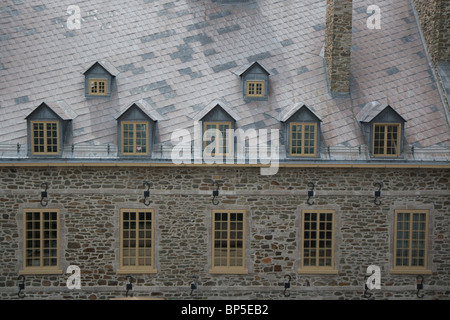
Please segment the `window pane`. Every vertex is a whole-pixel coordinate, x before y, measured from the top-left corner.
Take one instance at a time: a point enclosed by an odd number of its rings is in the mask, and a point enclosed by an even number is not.
[[[303,266],[316,267],[332,267],[333,241],[332,213],[324,212],[310,212],[308,213],[304,213],[303,230],[303,254],[302,258],[303,262]]]
[[[122,266],[152,266],[152,235],[151,212],[143,211],[122,211],[122,241],[121,245],[122,249]]]
[[[58,256],[58,236],[57,211],[34,211],[32,212],[25,212],[24,216],[25,220],[24,240],[25,252],[25,267],[46,267],[57,266]]]
[[[293,155],[303,155],[310,156],[316,153],[315,149],[316,143],[316,132],[315,134],[316,127],[314,124],[300,123],[291,123],[290,127],[291,129],[290,135],[291,153]]]
[[[243,228],[244,214],[240,212],[222,212],[218,213],[214,213],[213,232],[214,241],[213,242],[213,253],[214,257],[213,262],[214,267],[244,267],[244,233]]]
[[[248,85],[248,95],[254,95],[255,93],[255,83],[253,83],[249,82]]]
[[[384,127],[382,126],[375,126],[374,145],[374,154],[375,154],[379,155],[384,153]]]
[[[231,124],[226,122],[212,123],[208,122],[204,124],[204,148],[208,155],[214,156],[215,154],[224,155],[229,152],[229,145],[231,142],[231,137],[226,130],[231,130]]]
[[[409,267],[424,267],[426,260],[426,213],[422,212],[397,212],[396,215],[397,222],[396,242],[395,260],[396,266]]]
[[[247,81],[247,96],[254,97],[260,97],[264,96],[264,81]]]
[[[383,155],[387,156],[398,155],[399,151],[400,133],[400,126],[397,124],[378,124],[374,126],[374,130],[373,153],[376,155]]]
[[[256,86],[256,95],[262,95],[262,85],[261,83],[257,83]]]
[[[98,93],[105,93],[105,82],[103,81],[99,81],[98,84]]]

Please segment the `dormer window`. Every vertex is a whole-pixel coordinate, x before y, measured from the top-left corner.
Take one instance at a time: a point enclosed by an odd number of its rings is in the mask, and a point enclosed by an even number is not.
[[[96,95],[103,96],[107,95],[107,93],[108,81],[105,79],[89,79],[88,83],[89,89],[89,95]]]
[[[59,126],[58,121],[31,121],[31,153],[34,155],[58,155],[60,150],[59,145]]]
[[[210,156],[219,155],[228,155],[231,149],[231,145],[232,137],[229,133],[232,127],[232,122],[221,121],[219,122],[204,122],[204,146],[204,150],[212,150],[206,155]],[[222,138],[220,141],[217,137],[221,136]]]
[[[382,105],[375,101],[365,105],[362,110],[358,113],[357,117],[361,124],[364,137],[367,143],[370,147],[369,149],[372,157],[400,157],[403,149],[404,123],[407,121],[401,116],[389,105]]]
[[[239,117],[226,102],[220,101],[212,101],[209,105],[198,113],[194,118],[195,121],[201,121],[202,125],[202,155],[204,150],[206,156],[226,156],[233,153],[234,149],[234,131],[236,127],[236,123],[239,119]]]
[[[290,146],[289,150],[291,156],[315,156],[317,152],[317,123],[312,123],[304,122],[306,123],[298,122],[290,122]]]
[[[319,140],[320,132],[320,125],[321,119],[316,113],[305,105],[297,104],[280,115],[280,120],[284,125],[284,137],[288,156],[293,157],[319,157],[320,138]]]
[[[118,124],[118,138],[119,154],[124,157],[128,156],[133,157],[151,156],[153,141],[153,135],[157,121],[162,120],[162,118],[144,99],[131,104],[115,116]]]
[[[249,81],[251,80],[247,81],[247,91],[246,93],[247,97],[264,97],[264,92],[265,82],[263,81]]]
[[[69,106],[62,101],[55,103],[43,103],[35,109],[26,117],[28,130],[28,153],[33,156],[61,156],[65,140],[71,128],[71,122],[77,115],[73,112]]]
[[[148,130],[149,126],[149,122],[141,122],[123,121],[121,124],[122,140],[122,144],[121,149],[123,155],[148,155],[148,142],[149,132]]]
[[[269,76],[270,74],[265,67],[258,62],[254,62],[249,65],[244,66],[235,73],[240,76],[242,85],[243,96],[244,100],[248,102],[253,101],[264,100],[268,100]]]
[[[373,156],[400,156],[400,150],[401,124],[375,123],[373,131],[374,132],[373,143]]]
[[[112,92],[115,82],[115,77],[120,73],[117,69],[107,61],[97,61],[90,66],[84,73],[85,77],[85,97],[107,97],[111,96]]]

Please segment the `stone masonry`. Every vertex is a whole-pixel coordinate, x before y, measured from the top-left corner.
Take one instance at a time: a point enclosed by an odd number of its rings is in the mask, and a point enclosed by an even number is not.
[[[430,213],[428,245],[428,274],[424,274],[424,299],[449,299],[450,279],[450,170],[443,169],[283,168],[274,176],[261,176],[259,168],[193,167],[70,167],[26,168],[0,168],[0,253],[0,299],[18,299],[18,275],[23,263],[23,209],[42,208],[39,202],[42,182],[48,182],[48,208],[58,208],[60,212],[60,267],[64,273],[55,275],[26,275],[25,299],[105,299],[123,297],[126,291],[126,275],[116,273],[119,261],[119,213],[121,208],[147,208],[155,210],[155,260],[156,274],[135,274],[132,293],[136,296],[179,299],[363,299],[366,270],[370,264],[381,267],[381,289],[371,291],[374,299],[416,299],[416,274],[392,274],[394,223],[394,209],[428,209]],[[248,275],[226,275],[210,274],[211,258],[211,212],[216,209],[243,209],[247,212],[246,263]],[[301,214],[303,209],[335,210],[335,266],[338,274],[300,274]],[[65,273],[69,265],[77,265],[81,270],[81,289],[67,289],[66,284],[69,274]],[[374,182],[382,182],[380,205],[374,205]],[[144,181],[151,182],[149,207],[143,204]],[[315,184],[313,204],[307,205],[308,181]],[[292,276],[289,298],[283,295],[285,275]],[[220,183],[218,205],[212,205],[212,191],[216,189],[214,182]],[[198,276],[198,288],[193,297],[189,294],[193,276]]]
[[[445,80],[446,75],[441,73],[439,69],[440,64],[446,64],[450,62],[450,0],[412,0],[417,13],[424,39],[431,61],[434,67],[439,85],[442,87],[443,92],[447,92],[443,97],[448,109],[450,108],[448,92],[447,88],[448,86],[447,80]]]
[[[424,36],[433,63],[435,64],[439,61],[450,61],[450,1],[444,0],[414,0],[414,5],[417,11]]]
[[[334,93],[348,93],[350,89],[350,70],[352,38],[352,0],[327,0],[326,24],[325,43],[325,59],[327,68],[330,91]]]

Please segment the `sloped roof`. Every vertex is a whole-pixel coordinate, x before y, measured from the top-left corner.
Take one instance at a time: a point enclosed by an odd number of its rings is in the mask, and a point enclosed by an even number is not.
[[[322,118],[322,137],[327,146],[356,148],[365,144],[356,115],[370,101],[386,101],[405,118],[405,140],[408,144],[429,148],[450,148],[450,135],[446,112],[428,62],[410,0],[381,0],[376,3],[383,9],[381,30],[367,29],[367,1],[353,0],[353,30],[350,95],[335,97],[329,93],[325,63],[322,56],[325,36],[326,2],[322,0],[255,0],[226,3],[215,1],[132,0],[128,1],[110,0],[86,1],[81,2],[81,29],[69,30],[67,26],[66,3],[57,0],[35,1],[9,1],[0,12],[2,23],[0,34],[0,147],[27,143],[25,117],[43,101],[64,101],[78,116],[72,122],[72,141],[77,151],[77,145],[98,146],[117,143],[117,126],[114,116],[135,101],[144,101],[162,116],[155,134],[155,148],[170,147],[172,131],[182,128],[192,129],[196,115],[216,100],[224,101],[239,118],[235,128],[252,128],[281,129],[279,114],[301,103],[313,108]],[[255,61],[262,64],[271,73],[268,101],[244,102],[239,77],[233,72]],[[87,99],[84,94],[84,73],[96,61],[108,61],[116,70],[109,71],[117,76],[111,97]]]

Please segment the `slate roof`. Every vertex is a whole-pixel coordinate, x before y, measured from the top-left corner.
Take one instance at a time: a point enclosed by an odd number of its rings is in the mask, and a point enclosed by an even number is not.
[[[75,145],[75,153],[65,152],[64,158],[78,158],[84,156],[94,159],[103,157],[104,146],[111,145],[111,152],[116,151],[117,127],[115,116],[136,101],[143,101],[161,116],[156,133],[154,150],[171,150],[171,133],[176,129],[185,128],[192,131],[195,117],[215,101],[223,101],[239,118],[236,128],[280,129],[279,116],[300,105],[307,105],[320,117],[323,146],[330,148],[320,156],[325,160],[368,160],[358,156],[357,150],[365,143],[356,116],[366,104],[376,100],[383,105],[390,105],[407,121],[405,125],[406,150],[415,145],[416,155],[412,160],[431,161],[450,161],[450,134],[447,110],[442,101],[422,43],[410,0],[378,0],[377,5],[383,8],[381,30],[371,30],[366,27],[368,1],[353,0],[353,37],[351,71],[351,94],[346,96],[334,96],[329,93],[325,64],[321,53],[324,47],[326,0],[276,0],[224,1],[158,0],[119,0],[78,1],[82,16],[80,29],[69,30],[66,24],[68,18],[66,2],[57,0],[35,1],[9,0],[0,4],[0,162],[27,158],[24,147],[16,153],[16,144],[25,145],[27,132],[25,117],[43,102],[63,101],[78,115],[72,122],[73,135],[67,138],[66,145]],[[269,97],[267,101],[244,102],[238,72],[256,60],[270,72]],[[111,98],[86,99],[84,92],[84,71],[96,61],[107,61],[117,78]],[[77,154],[82,149],[86,152]]]

